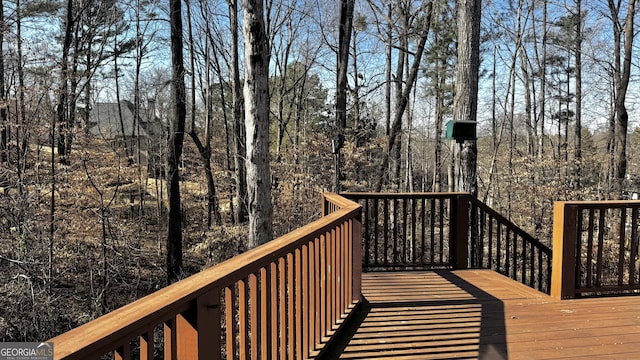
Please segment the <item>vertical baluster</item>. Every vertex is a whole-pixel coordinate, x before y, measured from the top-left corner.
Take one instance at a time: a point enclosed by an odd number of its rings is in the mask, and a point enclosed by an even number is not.
[[[259,358],[260,330],[260,320],[261,316],[260,312],[258,280],[256,273],[249,274],[249,311],[250,319],[249,317],[250,325],[250,350],[251,358],[255,359]]]
[[[343,225],[339,224],[335,230],[333,242],[334,245],[332,249],[332,261],[335,269],[333,278],[334,280],[333,286],[332,301],[333,307],[332,326],[332,330],[336,330],[335,329],[337,321],[340,317],[341,281],[341,277],[340,255],[341,236],[342,238]]]
[[[481,268],[485,268],[485,262],[484,241],[485,237],[486,217],[486,212],[484,211],[480,211],[480,221],[479,238],[480,242],[479,247],[480,245],[479,254],[480,263],[479,266]]]
[[[278,258],[278,278],[279,294],[278,298],[279,316],[279,353],[282,360],[286,359],[287,351],[288,320],[288,316],[287,291],[287,262],[285,257]]]
[[[501,262],[502,256],[502,246],[501,237],[502,233],[501,228],[501,224],[496,219],[496,267],[497,271],[503,274],[505,273],[501,266],[502,260]]]
[[[621,213],[619,227],[619,241],[618,264],[618,286],[622,286],[624,281],[624,266],[625,248],[626,236],[625,232],[627,216],[627,210],[624,206],[621,210]]]
[[[337,276],[335,272],[336,271],[334,259],[334,251],[335,246],[336,232],[335,228],[331,230],[331,231],[327,244],[328,270],[328,283],[327,302],[328,306],[327,331],[330,332],[333,330],[333,321],[335,318],[335,277]]]
[[[592,285],[592,270],[593,248],[593,243],[594,221],[594,209],[590,207],[589,212],[589,217],[588,222],[589,226],[587,240],[587,257],[585,267],[586,265],[586,287],[591,289]],[[580,218],[582,210],[578,209],[578,218]],[[578,249],[578,253],[580,253],[582,249]],[[598,231],[603,231],[600,227]],[[577,284],[576,287],[582,287]],[[580,269],[581,265],[577,268]]]
[[[604,235],[604,229],[606,225],[605,220],[605,214],[606,210],[602,208],[599,211],[599,216],[598,225],[599,229],[598,238],[598,247],[596,265],[596,286],[602,286],[603,259]]]
[[[493,243],[493,217],[489,215],[488,218],[488,269],[492,269],[494,261],[493,248],[494,248]]]
[[[372,221],[374,226],[374,238],[373,242],[374,250],[374,260],[372,266],[376,266],[380,264],[379,251],[378,234],[379,236],[379,199],[375,197],[374,202],[373,210],[374,209],[373,217]]]
[[[296,358],[299,359],[303,358],[302,351],[303,338],[302,329],[303,312],[302,295],[303,290],[302,283],[302,262],[301,249],[299,248],[295,250],[294,255],[295,259],[294,274],[295,279],[293,291],[295,295],[295,348]]]
[[[362,245],[361,247],[362,237],[359,236],[362,232],[362,223],[360,219],[356,218],[350,221],[351,227],[347,241],[347,248],[350,252],[347,256],[347,270],[349,273],[347,294],[350,306],[360,300],[360,293],[357,289],[360,282],[360,276],[357,272],[357,269],[362,269]],[[356,269],[356,263],[359,263],[358,267]]]
[[[260,269],[260,284],[259,288],[260,292],[260,312],[259,316],[260,336],[260,353],[263,358],[268,358],[270,353],[272,331],[271,330],[271,318],[277,316],[272,310],[271,277],[271,264],[269,264]]]
[[[345,283],[343,262],[344,256],[344,242],[347,220],[339,225],[338,229],[339,235],[337,239],[336,254],[337,274],[338,274],[336,286],[337,286],[336,291],[336,320],[340,319],[344,309],[344,281]]]
[[[315,344],[320,344],[322,339],[323,334],[321,329],[322,315],[322,303],[321,290],[323,275],[323,271],[321,257],[321,253],[320,248],[323,246],[320,241],[323,236],[321,236],[315,239],[314,252],[315,250],[315,266],[317,270],[314,274],[314,280],[313,282],[315,290],[315,309],[316,309],[314,317],[315,319]]]
[[[535,288],[535,253],[537,249],[537,248],[532,241],[530,245],[531,248],[529,262],[529,275],[530,273],[529,285],[530,287]]]
[[[301,264],[302,275],[301,280],[302,286],[298,291],[302,290],[302,309],[303,313],[302,324],[302,352],[304,358],[309,358],[309,342],[311,326],[310,325],[310,319],[311,315],[309,306],[310,302],[309,299],[310,295],[309,278],[309,244],[303,244],[301,254],[302,266]]]
[[[237,282],[238,288],[238,312],[239,316],[238,319],[239,347],[238,351],[239,355],[239,358],[243,360],[248,358],[249,353],[249,344],[247,340],[249,338],[248,325],[248,310],[247,303],[248,299],[247,284],[247,279],[242,279]]]
[[[383,221],[383,231],[384,245],[383,249],[384,263],[386,266],[389,262],[388,245],[389,238],[388,240],[389,234],[389,199],[385,198],[383,201],[383,206],[384,206],[383,210],[384,214]]]
[[[316,245],[319,238],[314,238],[309,244],[309,264],[308,279],[307,279],[309,286],[309,311],[308,309],[309,317],[309,352],[316,352],[316,345],[318,337],[316,330],[316,316],[318,309],[316,299],[316,284],[317,282],[316,275],[318,271]]]
[[[636,270],[638,255],[639,248],[638,229],[638,209],[635,205],[632,209],[631,234],[631,253],[629,263],[629,285],[636,285]]]
[[[399,239],[399,242],[402,246],[402,259],[400,263],[405,266],[407,265],[408,257],[408,243],[410,239],[408,235],[408,227],[407,203],[409,200],[405,198],[401,199],[402,205],[402,238]]]
[[[295,311],[294,303],[295,281],[294,270],[295,272],[294,255],[291,253],[287,253],[287,284],[286,289],[287,307],[288,323],[287,321],[288,342],[287,340],[288,345],[287,350],[289,360],[295,360]]]
[[[474,216],[477,214],[477,206],[473,202],[469,202],[468,208],[469,214],[468,220],[469,222],[468,226],[470,235],[467,248],[469,251],[467,258],[468,264],[473,268],[478,267],[477,258],[478,245],[476,239],[472,238],[477,228],[474,230],[474,222],[477,222],[477,217]]]
[[[547,293],[551,293],[551,286],[552,262],[552,258],[551,254],[548,254],[546,258],[546,265],[547,282],[546,287],[548,291],[547,292]]]
[[[520,247],[521,243],[519,240],[520,237],[516,231],[512,230],[513,242],[513,251],[512,255],[513,269],[514,274],[513,275],[513,279],[517,281],[522,282],[521,273],[521,267],[519,262],[520,258]],[[520,274],[520,281],[519,279]]]
[[[154,360],[154,328],[146,330],[139,338],[140,346],[140,360]]]
[[[277,359],[278,349],[278,316],[279,312],[278,297],[278,261],[275,261],[270,264],[269,279],[270,310],[270,318],[271,322],[269,331],[270,349],[269,356],[273,359]]]
[[[416,244],[417,239],[416,232],[417,227],[416,223],[417,219],[416,206],[416,198],[411,198],[411,211],[410,215],[411,221],[411,249],[410,260],[413,265],[418,265],[416,257],[416,251],[417,253]]]
[[[236,304],[234,288],[233,286],[229,286],[224,288],[225,298],[225,315],[226,337],[226,345],[227,359],[230,360],[236,358],[235,354],[237,349],[236,342],[236,335],[238,331],[235,318],[235,304]]]
[[[348,247],[347,241],[350,237],[349,235],[350,225],[351,219],[344,221],[341,239],[341,249],[338,255],[341,265],[341,301],[340,314],[345,314],[348,304],[347,291],[350,280],[348,277],[347,260],[349,252]]]
[[[439,225],[440,229],[439,234],[439,262],[440,264],[444,263],[444,238],[445,226],[444,222],[445,218],[444,199],[438,199],[439,207]],[[451,203],[451,199],[449,199],[449,208],[452,208]],[[451,216],[449,216],[449,222],[453,221]],[[454,259],[450,259],[451,262]],[[448,245],[451,247],[451,244]]]
[[[337,239],[336,255],[337,271],[338,276],[337,279],[336,315],[336,320],[340,318],[344,311],[344,285],[346,281],[344,270],[344,262],[345,254],[344,241],[346,234],[348,220],[339,225],[338,231],[339,235]]]
[[[539,249],[538,254],[538,285],[537,289],[544,292],[549,293],[549,289],[548,288],[544,288],[543,279],[543,260],[542,251],[543,250]],[[547,274],[547,277],[550,277],[550,274]]]
[[[342,251],[339,255],[341,260],[342,265],[342,302],[343,306],[341,310],[342,314],[346,313],[346,309],[347,309],[350,303],[350,299],[351,295],[350,290],[350,284],[352,280],[350,277],[349,264],[348,260],[351,253],[349,242],[352,238],[352,219],[348,219],[350,220],[345,221],[343,234],[342,241]]]
[[[398,264],[399,249],[398,240],[398,204],[398,200],[394,198],[392,203],[393,205],[393,216],[392,231],[392,235],[393,249],[392,247],[393,255],[393,262],[394,266]]]
[[[326,300],[327,298],[327,273],[328,271],[326,261],[326,253],[327,243],[326,234],[321,234],[320,251],[320,259],[321,263],[320,272],[321,279],[320,284],[321,289],[320,294],[320,300],[321,304],[320,309],[320,328],[321,326],[320,339],[326,336],[327,332],[326,325],[327,313],[328,305]]]
[[[527,276],[527,272],[526,270],[528,261],[527,252],[527,244],[526,240],[524,236],[521,236],[521,244],[522,254],[521,258],[522,266],[522,283],[526,285]]]
[[[436,238],[435,231],[436,225],[435,221],[436,211],[436,207],[435,207],[437,199],[432,198],[430,201],[430,258],[430,265],[433,265],[436,259],[435,254],[435,236]],[[439,262],[442,263],[442,261]],[[442,253],[442,248],[441,251]]]
[[[420,262],[424,267],[425,261],[425,257],[426,251],[425,247],[426,231],[426,204],[427,198],[423,197],[421,199],[420,217],[421,221],[421,227],[420,236],[421,242],[420,255],[419,253],[420,258]]]
[[[364,214],[362,218],[364,222],[364,249],[365,247],[364,256],[364,262],[365,266],[369,266],[370,262],[371,249],[369,229],[371,223],[369,218],[370,212],[370,199],[365,199]]]
[[[518,234],[514,230],[513,235],[513,279],[517,281],[518,279]],[[524,246],[524,240],[520,235],[520,248],[522,249]],[[520,274],[520,278],[521,282],[524,282],[522,276],[525,274]]]
[[[582,209],[578,208],[577,207],[576,212],[577,212],[576,227],[578,231],[576,238],[576,263],[575,280],[576,288],[580,288],[582,283],[581,276],[582,278],[582,249],[583,227],[583,214]],[[592,222],[588,222],[589,229],[587,234],[589,234],[588,239],[592,238],[593,225]]]
[[[176,360],[177,356],[176,345],[175,323],[176,321],[175,316],[165,322],[163,330],[164,340],[164,360]]]
[[[506,270],[505,275],[509,277],[510,277],[510,271],[511,267],[510,260],[510,231],[508,227],[505,227],[505,241],[504,239],[505,247],[505,255],[506,253],[505,260],[505,266]]]

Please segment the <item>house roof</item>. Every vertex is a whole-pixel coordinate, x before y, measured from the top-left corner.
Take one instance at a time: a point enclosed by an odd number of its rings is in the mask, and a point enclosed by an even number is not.
[[[88,132],[90,135],[97,136],[110,140],[126,137],[137,136],[149,137],[147,122],[149,118],[148,113],[145,108],[140,110],[140,126],[136,126],[134,121],[133,104],[128,101],[121,101],[122,121],[120,120],[118,103],[95,103],[89,114]]]

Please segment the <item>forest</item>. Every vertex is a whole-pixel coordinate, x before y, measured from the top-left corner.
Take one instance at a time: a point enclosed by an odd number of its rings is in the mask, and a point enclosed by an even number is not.
[[[187,276],[318,218],[320,193],[332,191],[442,192],[468,190],[460,182],[464,148],[470,144],[477,147],[474,195],[546,244],[550,244],[553,201],[565,200],[637,199],[640,183],[637,159],[640,137],[636,100],[640,94],[635,19],[636,0],[475,0],[481,5],[477,110],[477,139],[459,143],[446,137],[446,123],[462,120],[453,107],[462,92],[455,82],[465,64],[458,61],[461,21],[456,1],[302,0],[172,0],[168,2],[153,0],[0,0],[0,235],[0,341],[44,341]],[[254,157],[263,162],[261,177],[255,175]],[[251,209],[257,199],[269,203],[269,208]],[[262,73],[264,84],[249,76]],[[251,131],[261,128],[264,138]]]

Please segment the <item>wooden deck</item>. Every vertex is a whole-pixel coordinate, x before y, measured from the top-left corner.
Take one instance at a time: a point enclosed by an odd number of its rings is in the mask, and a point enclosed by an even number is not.
[[[365,301],[359,312],[355,314],[328,353],[326,358],[357,359],[441,359],[464,358],[499,359],[574,359],[579,357],[594,359],[625,359],[638,358],[640,350],[640,296],[615,297],[569,300],[556,300],[490,270],[460,270],[456,271],[366,273],[362,277],[362,290]]]

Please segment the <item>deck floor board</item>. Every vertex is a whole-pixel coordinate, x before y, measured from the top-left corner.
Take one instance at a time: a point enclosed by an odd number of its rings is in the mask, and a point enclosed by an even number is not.
[[[363,273],[362,284],[364,301],[361,309],[342,332],[341,337],[326,354],[328,358],[355,359],[480,359],[573,359],[577,358],[618,359],[637,358],[640,348],[640,296],[631,296],[559,301],[490,270],[458,270],[451,271]]]

